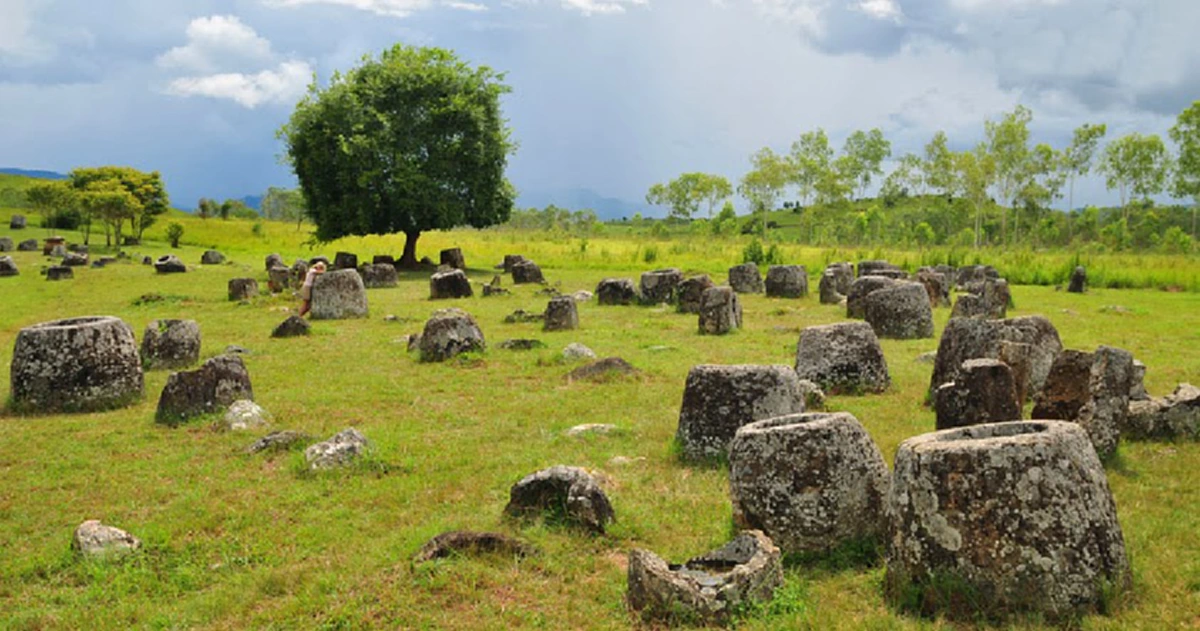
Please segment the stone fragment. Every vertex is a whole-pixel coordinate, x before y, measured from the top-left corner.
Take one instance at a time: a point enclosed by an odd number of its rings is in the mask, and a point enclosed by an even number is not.
[[[235,278],[228,281],[228,297],[230,301],[237,301],[248,300],[258,296],[259,292],[257,281],[251,278]]]
[[[38,243],[36,239],[29,239],[20,242],[17,246],[17,251],[37,251],[38,247]]]
[[[268,287],[270,292],[274,294],[278,294],[289,288],[291,284],[291,271],[288,267],[281,265],[277,265],[268,269]]]
[[[430,279],[430,299],[434,300],[443,299],[464,298],[473,296],[473,290],[469,280],[464,271],[457,269],[439,272],[432,275]]]
[[[640,280],[640,292],[642,304],[653,305],[675,302],[677,289],[683,278],[682,271],[676,268],[666,268],[643,273]]]
[[[1002,319],[1006,317],[1008,307],[1011,301],[1011,294],[1007,281],[1003,279],[986,279],[970,283],[965,286],[967,293],[959,296],[955,302],[950,318],[964,318],[979,317],[995,319]]]
[[[1150,398],[1145,388],[1144,379],[1147,367],[1142,361],[1134,359],[1131,379],[1130,398],[1131,401],[1149,400]]]
[[[483,286],[483,296],[486,297],[504,295],[509,295],[512,293],[501,286],[501,277],[497,275],[493,277],[491,282]]]
[[[677,299],[677,312],[699,314],[701,310],[704,292],[716,286],[708,275],[699,275],[682,280],[676,289]]]
[[[883,276],[891,278],[896,278],[896,272],[903,274],[903,270],[897,266],[885,260],[866,260],[858,262],[857,269],[857,276],[860,278],[873,275]]]
[[[1122,435],[1135,439],[1173,440],[1200,440],[1200,389],[1189,384],[1179,384],[1172,394],[1166,397],[1131,401],[1126,423],[1122,430]]]
[[[597,357],[596,353],[588,347],[579,343],[570,343],[562,352],[563,358],[567,360],[594,359]]]
[[[424,563],[443,558],[459,556],[486,554],[500,554],[513,557],[525,557],[539,554],[536,548],[522,541],[500,533],[465,531],[452,531],[438,535],[424,544],[412,559],[413,563]]]
[[[701,460],[724,457],[738,428],[756,421],[804,411],[804,397],[797,374],[785,365],[697,365],[690,370],[686,380],[676,436],[676,440],[684,460]]]
[[[781,552],[761,531],[743,531],[723,547],[680,564],[670,564],[652,552],[636,548],[629,553],[626,600],[631,608],[639,613],[644,620],[676,624],[724,624],[737,612],[752,604],[770,602],[776,589],[783,584]]]
[[[123,407],[135,402],[143,397],[144,385],[142,367],[132,329],[120,319],[108,316],[91,316],[41,323],[21,329],[17,335],[10,366],[10,400],[14,410],[38,413],[55,412],[95,411]]]
[[[538,284],[546,282],[540,268],[535,262],[528,260],[523,260],[510,266],[514,284]]]
[[[311,334],[311,326],[309,322],[297,315],[291,315],[284,321],[275,327],[271,334],[271,338],[285,338],[307,336]]]
[[[1011,368],[1001,361],[992,359],[973,359],[964,362],[958,380],[940,386],[934,395],[934,406],[936,413],[936,426],[938,430],[997,422],[1020,420],[1021,410]]]
[[[390,255],[374,255],[372,258],[372,264],[377,265],[389,265],[395,268],[395,258]]]
[[[803,413],[763,420],[741,427],[729,447],[730,479],[734,523],[738,528],[762,530],[784,553],[827,552],[845,544],[867,540],[882,540],[886,526],[883,508],[890,481],[889,471],[877,446],[855,417],[847,413]]]
[[[1103,458],[1114,453],[1128,410],[1128,394],[1133,370],[1132,357],[1127,351],[1101,346],[1094,354],[1066,349],[1058,355],[1042,389],[1036,394],[1033,418],[1071,421],[1082,425],[1092,440],[1098,454]]]
[[[460,248],[450,248],[441,250],[439,254],[440,265],[446,265],[453,268],[461,270],[466,270],[465,258]]]
[[[600,281],[596,289],[597,302],[602,305],[630,305],[635,303],[637,299],[637,291],[631,279],[617,278],[607,278]]]
[[[0,277],[10,277],[19,275],[19,269],[11,256],[0,256]]]
[[[68,267],[84,267],[88,265],[89,259],[87,254],[82,254],[69,252],[63,256],[60,265]]]
[[[198,322],[191,320],[168,319],[151,321],[144,331],[140,351],[141,362],[145,369],[174,369],[185,368],[194,364],[199,360],[201,345],[201,332]]]
[[[1036,614],[1053,624],[1101,609],[1112,586],[1119,590],[1130,587],[1130,570],[1121,529],[1104,470],[1083,429],[1069,422],[1039,421],[989,424],[941,431],[905,440],[897,451],[888,509],[891,520],[884,590],[893,601],[910,600],[915,593],[923,615],[944,614],[959,621]]]
[[[513,324],[539,322],[543,319],[545,313],[532,313],[519,309],[505,317],[504,322],[507,324]]]
[[[201,261],[201,265],[218,265],[225,262],[225,257],[222,253],[215,250],[207,250],[202,254]]]
[[[945,383],[956,380],[963,362],[969,359],[985,358],[1000,359],[1002,341],[1027,344],[1031,351],[1028,386],[1031,393],[1040,391],[1055,359],[1062,349],[1062,343],[1054,326],[1044,316],[1024,316],[1016,318],[1001,320],[966,318],[951,319],[947,323],[940,340],[929,392],[931,398],[936,388]]]
[[[883,392],[891,384],[887,364],[877,337],[870,325],[864,322],[849,322],[809,327],[802,330],[797,348],[795,370],[800,379],[812,381],[831,394],[841,394],[871,392]]]
[[[1086,269],[1082,266],[1076,266],[1070,275],[1069,284],[1067,291],[1070,293],[1083,293],[1086,291],[1087,279]]]
[[[618,357],[609,357],[588,364],[572,370],[567,376],[568,382],[581,381],[599,381],[615,375],[627,375],[637,372],[633,366],[623,359]]]
[[[304,259],[297,259],[293,264],[289,270],[290,276],[290,283],[292,287],[301,288],[306,277],[309,265]]]
[[[361,275],[363,279],[364,285],[367,289],[390,288],[398,286],[398,274],[396,269],[393,265],[381,264],[364,264],[361,269]]]
[[[223,412],[235,401],[242,399],[253,400],[253,390],[248,372],[240,356],[226,354],[209,359],[198,370],[172,373],[169,377],[160,397],[156,413],[156,420],[171,426],[198,416]]]
[[[763,293],[764,289],[763,280],[757,264],[749,262],[729,268],[728,286],[738,293]]]
[[[950,287],[950,283],[946,275],[936,271],[931,268],[922,268],[917,272],[916,281],[922,284],[926,290],[932,307],[949,307],[951,304],[949,296]]]
[[[286,267],[283,257],[277,253],[271,253],[266,256],[264,260],[264,269],[268,271],[275,267]]]
[[[578,310],[575,299],[571,296],[559,296],[550,300],[544,313],[543,320],[543,330],[548,332],[557,331],[574,330],[579,328],[579,319]]]
[[[882,276],[872,275],[858,278],[852,284],[846,298],[847,318],[865,319],[866,305],[866,298],[872,293],[886,288],[890,288],[898,285],[900,281]]]
[[[47,268],[46,277],[48,281],[56,281],[60,280],[73,279],[74,277],[72,268],[63,266],[52,266]]]
[[[444,361],[466,352],[481,352],[487,349],[483,334],[475,320],[469,313],[457,308],[437,310],[426,323],[418,345],[421,362],[437,362]]]
[[[27,225],[27,221],[25,215],[15,214],[10,218],[10,229],[15,230],[25,229]]]
[[[700,334],[722,335],[730,333],[743,326],[743,315],[741,303],[736,292],[730,287],[712,287],[704,291],[701,300],[698,321],[698,326]]]
[[[183,273],[187,271],[186,265],[174,255],[163,255],[154,261],[154,266],[157,273],[161,274],[178,273]]]
[[[895,286],[887,287],[871,293],[864,300],[864,316],[878,337],[888,339],[913,339],[932,338],[934,333],[932,310],[925,287],[917,282],[898,282]]]
[[[86,558],[99,559],[121,556],[139,550],[142,546],[141,540],[135,536],[121,529],[104,524],[98,520],[87,520],[78,526],[74,533],[72,548],[80,555]]]
[[[537,339],[509,339],[501,342],[498,347],[505,350],[524,351],[546,348],[546,344]]]
[[[265,410],[252,401],[248,400],[237,400],[230,405],[217,427],[220,431],[241,431],[264,428],[269,426],[271,422],[271,415]]]
[[[607,435],[619,433],[620,429],[616,426],[611,424],[602,424],[590,423],[588,424],[583,424],[571,427],[564,434],[569,437],[579,437],[587,435]]]
[[[315,320],[334,319],[363,318],[368,317],[369,313],[367,296],[362,278],[355,269],[338,269],[318,275],[312,285],[311,318]]]
[[[275,452],[286,451],[310,441],[311,437],[304,433],[292,430],[283,430],[270,433],[256,441],[246,448],[246,453]]]
[[[325,441],[310,445],[304,452],[306,462],[310,470],[325,470],[345,466],[362,457],[371,449],[371,442],[360,432],[354,428],[349,428],[342,431]]]
[[[9,237],[0,237],[0,253],[9,252],[13,251],[15,247],[13,240]]]
[[[801,298],[808,295],[808,278],[806,269],[800,265],[774,265],[769,267],[764,284],[766,296],[784,298]]]
[[[987,265],[972,265],[962,267],[957,270],[957,275],[955,279],[956,286],[960,288],[964,288],[970,284],[988,279],[999,279],[1000,275],[994,267]]]
[[[549,522],[560,522],[580,527],[598,534],[604,534],[607,525],[615,520],[615,514],[608,498],[592,475],[580,468],[558,465],[526,476],[510,488],[510,500],[504,511],[507,516],[520,518],[535,515],[543,515]]]
[[[809,380],[801,379],[799,383],[800,388],[804,401],[804,409],[809,412],[815,412],[824,410],[826,405],[826,395],[819,385]]]
[[[522,262],[526,261],[525,257],[521,255],[505,255],[502,264],[497,267],[507,273],[511,273],[513,267]]]
[[[336,252],[332,267],[335,270],[356,270],[358,267],[358,258],[356,254],[347,252]],[[310,261],[310,265],[315,263],[315,261]]]

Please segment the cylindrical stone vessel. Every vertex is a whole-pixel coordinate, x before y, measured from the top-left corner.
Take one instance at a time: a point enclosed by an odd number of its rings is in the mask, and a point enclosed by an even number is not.
[[[697,365],[690,370],[686,380],[676,436],[676,440],[683,458],[687,460],[700,460],[724,456],[739,427],[757,421],[804,411],[804,395],[795,372],[785,365]]]
[[[849,413],[802,413],[758,421],[738,429],[729,451],[731,495],[734,521],[738,528],[763,530],[784,553],[829,551],[849,543],[882,539],[886,525],[883,508],[890,482],[889,471],[877,446],[856,418]]]
[[[916,594],[926,613],[941,613],[953,618],[1002,618],[1011,614],[1038,614],[1050,621],[1066,620],[1099,609],[1109,588],[1123,589],[1130,585],[1130,571],[1122,533],[1105,473],[1086,432],[1073,422],[1040,421],[989,424],[941,431],[907,439],[898,449],[888,507],[891,522],[884,589],[893,600],[906,601]]]
[[[132,329],[119,318],[108,316],[90,316],[43,323],[22,329],[15,342],[10,373],[12,403],[16,409],[36,412],[91,411],[123,407],[143,397],[144,387],[142,367]]]

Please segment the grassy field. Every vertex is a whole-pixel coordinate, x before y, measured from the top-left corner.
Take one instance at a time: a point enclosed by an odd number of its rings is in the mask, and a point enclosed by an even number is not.
[[[400,288],[369,290],[370,319],[314,323],[311,339],[271,340],[269,330],[298,305],[291,297],[261,297],[246,306],[226,301],[227,280],[252,275],[265,287],[264,255],[277,250],[287,260],[346,249],[365,257],[400,253],[401,237],[350,238],[312,251],[294,226],[213,220],[166,218],[147,235],[156,239],[169,220],[186,221],[185,247],[174,252],[195,266],[205,246],[219,246],[232,262],[163,278],[134,262],[78,271],[75,280],[48,284],[36,271],[48,261],[38,253],[14,253],[22,275],[0,280],[0,383],[7,384],[13,343],[21,326],[89,313],[120,316],[140,334],[153,318],[186,317],[201,322],[204,359],[232,344],[243,346],[258,402],[274,415],[276,428],[299,429],[321,439],[355,426],[376,444],[370,463],[353,470],[304,475],[299,452],[265,457],[241,453],[258,435],[214,433],[201,421],[170,430],[152,421],[166,371],[147,372],[145,401],[126,409],[98,414],[0,419],[0,629],[254,629],[463,628],[625,629],[639,625],[623,604],[626,553],[643,546],[676,561],[723,544],[732,533],[726,471],[681,465],[670,453],[686,372],[697,363],[791,363],[801,327],[844,320],[843,310],[816,301],[744,297],[746,329],[721,338],[698,336],[695,318],[656,308],[581,306],[579,331],[543,333],[536,324],[502,324],[516,308],[541,312],[547,299],[524,285],[511,296],[430,302],[426,274],[402,274]],[[1200,629],[1200,443],[1126,443],[1109,475],[1135,572],[1135,591],[1114,615],[1083,620],[1087,629]],[[1181,381],[1200,382],[1200,292],[1100,288],[1080,297],[1040,286],[1015,286],[1016,315],[1043,313],[1056,324],[1067,348],[1091,349],[1102,343],[1127,348],[1148,365],[1147,387],[1159,396]],[[549,281],[564,290],[593,289],[599,280],[671,265],[718,275],[740,260],[740,241],[653,241],[612,236],[563,240],[504,232],[460,231],[423,235],[419,251],[436,259],[438,247],[462,246],[474,281],[489,281],[502,254],[520,252],[540,262]],[[738,621],[743,629],[950,629],[949,623],[897,614],[883,601],[881,565],[792,564],[776,601]],[[526,474],[558,463],[602,471],[619,520],[603,538],[500,518],[511,485]],[[933,413],[921,405],[932,367],[915,359],[938,341],[883,341],[894,384],[885,395],[830,398],[830,409],[853,412],[866,426],[889,461],[902,439],[934,429]],[[404,335],[418,331],[432,310],[457,305],[476,315],[492,349],[478,358],[425,366],[406,353]],[[490,556],[412,567],[408,559],[425,540],[448,529],[498,530],[522,536],[544,552],[523,562]],[[69,549],[72,530],[89,517],[124,528],[144,538],[145,553],[117,563],[79,562]],[[570,342],[583,342],[603,356],[622,356],[640,370],[637,376],[604,383],[567,383],[559,352]],[[784,247],[788,261],[814,266],[860,254]],[[564,430],[581,423],[614,423],[625,431],[617,435],[567,439]],[[544,340],[546,350],[516,353],[495,348],[505,338]],[[1174,273],[1196,280],[1200,263],[1181,258]],[[160,241],[129,250],[154,257],[169,250]],[[916,263],[919,253],[884,253],[895,262]],[[939,336],[950,310],[938,309],[935,317]],[[138,298],[151,292],[164,298],[148,304]],[[615,456],[645,459],[616,466]],[[11,211],[0,211],[0,236]],[[32,228],[13,237],[44,236]]]

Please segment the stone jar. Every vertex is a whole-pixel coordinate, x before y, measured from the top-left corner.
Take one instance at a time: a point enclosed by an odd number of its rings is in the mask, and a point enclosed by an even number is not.
[[[56,412],[93,411],[123,407],[140,400],[144,392],[144,381],[141,362],[132,329],[120,319],[109,316],[90,316],[42,323],[21,329],[14,345],[10,374],[11,398],[14,409],[33,412]]]

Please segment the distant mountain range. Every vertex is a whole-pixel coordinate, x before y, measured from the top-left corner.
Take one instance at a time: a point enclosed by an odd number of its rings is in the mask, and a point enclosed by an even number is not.
[[[652,207],[622,199],[603,196],[589,189],[581,188],[521,191],[515,204],[522,209],[532,207],[541,209],[551,204],[574,211],[577,210],[592,209],[600,220],[619,220],[623,218],[632,218],[637,212],[647,217],[661,215],[661,211]]]
[[[64,174],[51,171],[41,170],[31,170],[16,168],[0,168],[0,174],[23,176],[34,178],[56,180],[64,180],[69,177]]]

